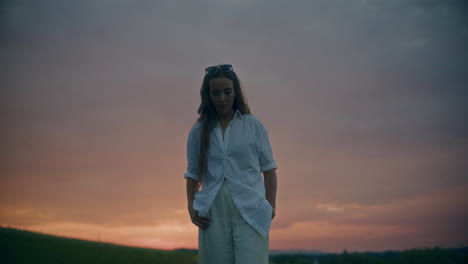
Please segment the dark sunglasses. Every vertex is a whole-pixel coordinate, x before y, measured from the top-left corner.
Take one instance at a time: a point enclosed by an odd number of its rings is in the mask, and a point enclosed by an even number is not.
[[[221,64],[223,65],[211,66],[206,68],[205,71],[206,74],[212,74],[217,72],[218,70],[218,69],[222,72],[226,73],[229,72],[233,72],[233,68],[231,64]]]

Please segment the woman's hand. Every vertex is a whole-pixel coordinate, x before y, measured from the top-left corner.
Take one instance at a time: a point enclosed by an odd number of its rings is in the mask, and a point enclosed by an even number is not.
[[[276,214],[276,204],[275,204],[271,202],[267,199],[267,200],[270,205],[272,209],[272,215],[271,220],[273,220]]]
[[[194,210],[193,206],[189,206],[188,210],[192,223],[202,229],[205,229],[209,227],[211,220],[210,218],[206,217],[207,218],[198,216],[198,211]]]
[[[272,219],[271,217],[272,221],[276,214],[276,198],[277,180],[276,169],[271,169],[271,170],[264,172],[263,173],[264,177],[264,181],[266,193],[266,198],[267,200],[270,204],[272,208]]]

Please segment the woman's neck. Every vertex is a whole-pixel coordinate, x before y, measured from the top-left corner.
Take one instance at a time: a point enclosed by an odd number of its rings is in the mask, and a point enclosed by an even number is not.
[[[235,110],[233,108],[231,112],[230,110],[230,112],[225,114],[226,115],[218,115],[217,119],[218,119],[219,122],[224,124],[230,122],[233,118],[235,114]]]

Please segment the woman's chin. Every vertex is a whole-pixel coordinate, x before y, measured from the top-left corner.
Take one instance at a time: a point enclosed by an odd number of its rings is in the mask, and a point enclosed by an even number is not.
[[[231,108],[230,110],[227,106],[226,108],[221,108],[217,110],[218,114],[221,115],[225,115],[230,113],[231,112]]]

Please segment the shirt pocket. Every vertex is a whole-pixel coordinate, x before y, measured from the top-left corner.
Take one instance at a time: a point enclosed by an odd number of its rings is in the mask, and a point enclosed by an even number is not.
[[[255,149],[255,145],[253,141],[244,141],[233,145],[230,151],[229,155],[229,159],[233,166],[234,173],[242,182],[251,186],[255,186],[257,180],[257,173],[259,172],[259,168],[257,155]]]
[[[235,159],[239,161],[244,162],[251,163],[253,158],[258,155],[256,153],[256,148],[254,140],[247,136],[246,137],[239,140],[230,145],[229,151],[229,155]]]

